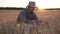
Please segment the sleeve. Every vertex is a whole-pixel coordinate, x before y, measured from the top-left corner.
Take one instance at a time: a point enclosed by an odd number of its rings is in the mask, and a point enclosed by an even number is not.
[[[21,11],[19,16],[21,20],[25,23],[31,22],[30,21],[30,20],[25,18],[27,17],[25,16],[26,12],[25,11]]]

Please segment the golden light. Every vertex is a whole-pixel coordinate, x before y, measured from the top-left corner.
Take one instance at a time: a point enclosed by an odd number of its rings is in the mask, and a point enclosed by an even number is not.
[[[51,8],[60,8],[59,6],[60,6],[59,2],[60,4],[60,0],[39,0],[41,1],[36,1],[36,6],[37,4],[38,8],[42,9]]]
[[[0,5],[0,7],[26,7],[29,1],[35,1],[36,2],[36,6],[40,9],[51,8],[60,8],[60,0],[1,0]]]

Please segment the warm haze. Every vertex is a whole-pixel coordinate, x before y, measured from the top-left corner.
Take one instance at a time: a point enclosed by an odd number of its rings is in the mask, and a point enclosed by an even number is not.
[[[40,9],[49,8],[60,8],[60,0],[0,0],[0,7],[26,7],[29,1],[35,1],[36,2],[36,6],[40,8]]]

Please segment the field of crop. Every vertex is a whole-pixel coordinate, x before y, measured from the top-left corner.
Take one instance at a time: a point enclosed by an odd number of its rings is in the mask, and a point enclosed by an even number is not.
[[[60,34],[60,10],[39,10],[35,12],[36,14],[39,18],[40,19],[42,20],[42,24],[39,24],[38,22],[37,28],[38,26],[37,30],[38,34]],[[15,28],[16,20],[20,11],[21,10],[0,10],[0,34],[23,34],[23,31],[21,29],[17,29]],[[31,34],[33,34],[32,32]]]

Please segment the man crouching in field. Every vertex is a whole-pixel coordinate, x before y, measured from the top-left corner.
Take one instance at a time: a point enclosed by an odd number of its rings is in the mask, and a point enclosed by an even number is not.
[[[36,24],[39,20],[37,16],[35,15],[34,11],[36,7],[35,4],[35,2],[31,1],[30,1],[27,7],[25,8],[27,9],[22,10],[19,15],[19,17],[18,15],[19,19],[16,21],[20,21],[18,20],[21,19],[22,25],[24,26],[22,26],[24,29],[24,34],[32,34],[30,32],[32,31],[31,28],[35,31],[33,34],[37,34],[36,29],[36,27],[37,29]]]

